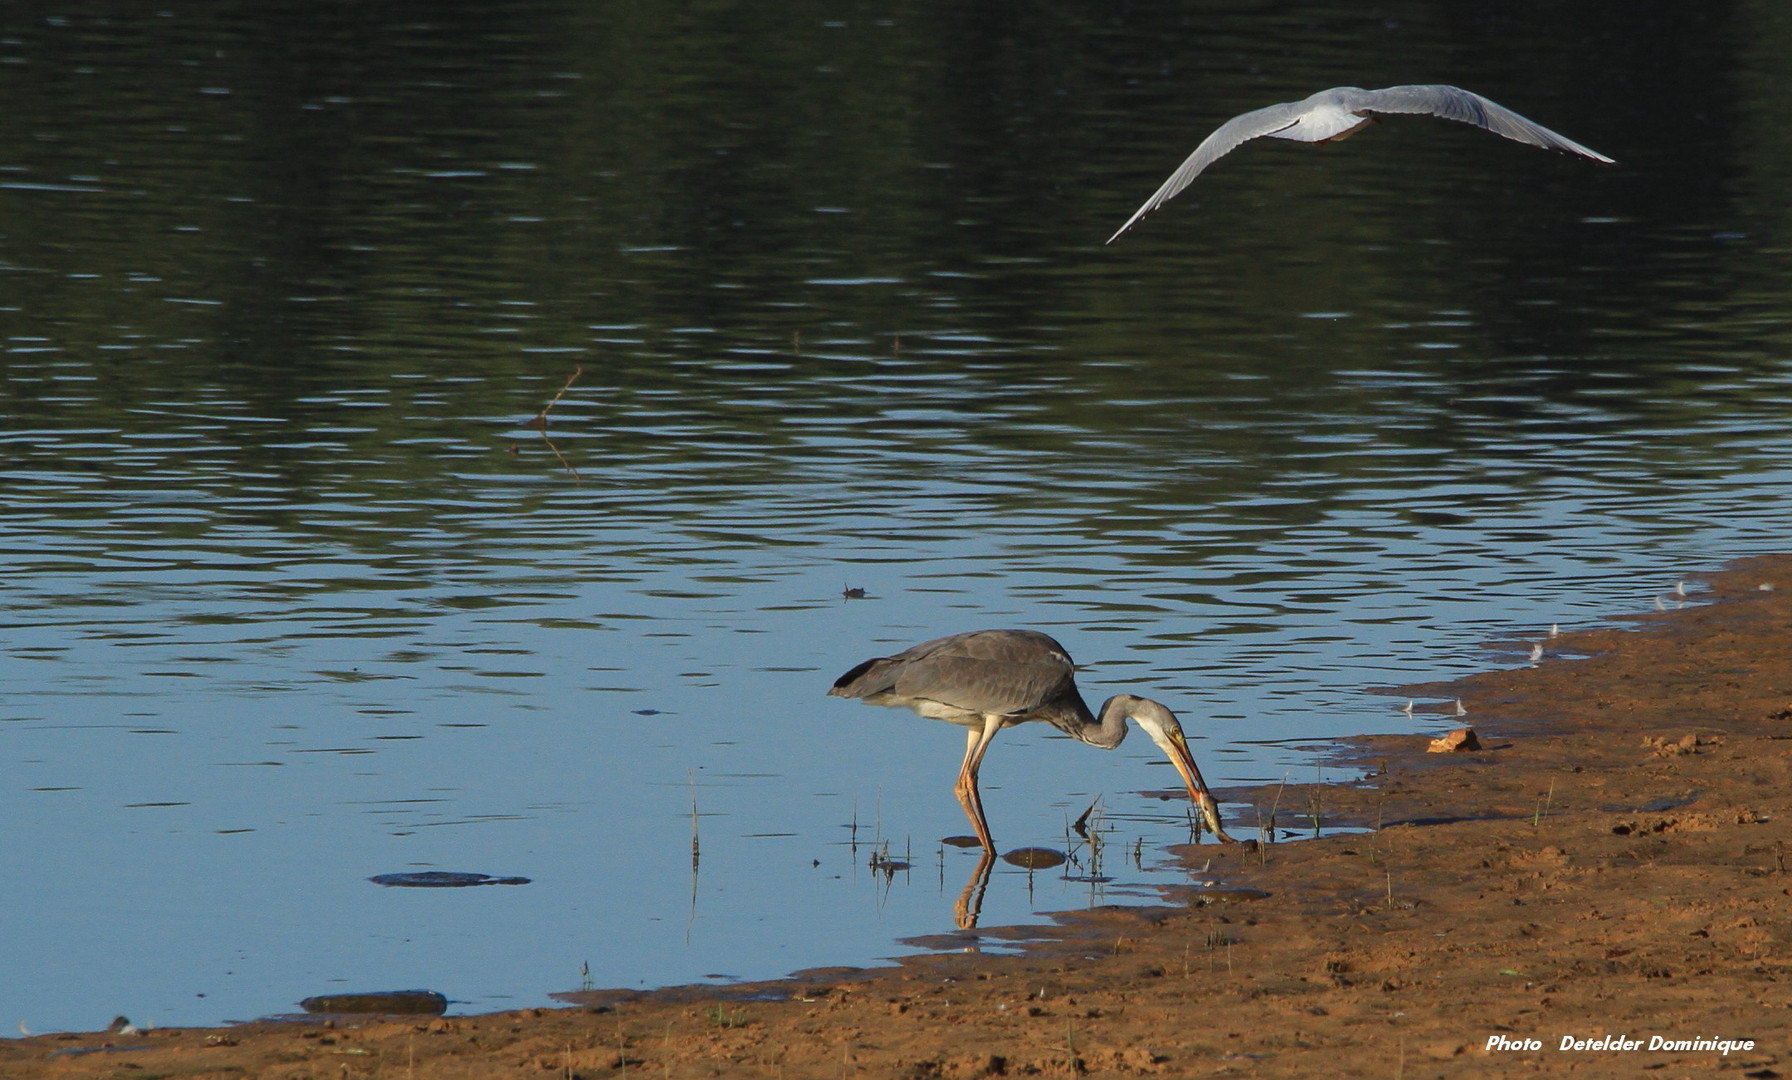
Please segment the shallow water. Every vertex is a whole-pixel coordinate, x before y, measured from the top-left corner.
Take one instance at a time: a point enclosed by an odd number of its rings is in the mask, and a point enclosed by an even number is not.
[[[1373,21],[1324,5],[1147,14],[1046,5],[999,24],[951,8],[778,6],[664,17],[620,6],[538,3],[483,19],[342,12],[321,23],[231,7],[116,18],[5,15],[0,109],[0,502],[0,810],[13,825],[1,895],[0,1019],[36,1030],[248,1019],[323,993],[431,987],[466,1011],[544,1003],[551,991],[757,977],[898,954],[902,938],[947,931],[976,856],[939,841],[966,828],[950,792],[961,736],[944,725],[824,697],[832,678],[866,656],[982,625],[1048,629],[1082,662],[1086,694],[1143,691],[1178,710],[1215,785],[1316,777],[1332,736],[1452,726],[1449,703],[1421,702],[1410,720],[1379,688],[1523,661],[1537,638],[1649,607],[1686,574],[1784,543],[1791,415],[1781,73],[1788,19],[1762,3],[1635,19],[1621,38],[1591,12],[1513,27],[1480,10],[1396,5]],[[998,739],[983,774],[996,839],[1078,855],[1051,873],[998,863],[982,903],[985,926],[1187,884],[1162,850],[1189,837],[1175,774],[1142,736],[1109,755],[1025,728]],[[1390,122],[1336,147],[1249,145],[1115,246],[1100,243],[1214,122],[1340,81],[1374,86],[1446,75],[1621,160],[1608,171],[1435,121]],[[383,889],[371,876],[431,871],[529,878],[527,886]],[[1108,843],[1096,869],[1068,826],[1098,797]]]

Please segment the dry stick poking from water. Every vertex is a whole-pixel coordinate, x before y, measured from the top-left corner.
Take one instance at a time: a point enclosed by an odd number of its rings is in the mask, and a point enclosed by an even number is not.
[[[545,431],[547,424],[547,416],[549,412],[582,373],[582,366],[575,366],[575,370],[563,386],[550,401],[526,426],[538,430]]]
[[[1285,772],[1284,778],[1278,786],[1275,798],[1272,803],[1269,822],[1269,834],[1268,839],[1273,842],[1277,821],[1277,812],[1279,808],[1279,803],[1287,784],[1288,776]]]
[[[1073,827],[1079,835],[1088,838],[1088,823],[1102,797],[1098,795],[1084,812],[1076,820]]]
[[[691,795],[692,849],[692,859],[693,871],[697,868],[700,858],[699,833],[699,820],[696,791],[694,780],[694,772],[687,766],[687,774]]]
[[[685,939],[688,948],[696,919],[699,890],[699,874],[700,852],[698,836],[698,815],[694,772],[687,766],[687,776],[690,784],[692,805],[692,871],[690,908]]]
[[[547,436],[547,418],[549,412],[582,373],[582,366],[575,366],[575,370],[562,387],[541,411],[525,425],[538,431],[550,450],[573,477],[577,483],[582,485],[582,477]]]
[[[1320,838],[1323,807],[1323,767],[1320,763],[1316,768],[1316,781],[1309,793],[1308,803],[1309,815],[1313,824],[1313,834],[1315,839]]]

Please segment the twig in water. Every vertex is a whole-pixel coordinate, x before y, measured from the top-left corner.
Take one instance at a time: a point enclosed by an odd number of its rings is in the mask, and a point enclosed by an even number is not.
[[[1266,838],[1273,843],[1276,828],[1277,814],[1279,803],[1286,786],[1288,777],[1286,773],[1278,787],[1275,798],[1272,803],[1269,821],[1269,831]]]
[[[1316,768],[1316,781],[1309,793],[1309,815],[1313,824],[1313,835],[1316,840],[1321,834],[1321,821],[1323,806],[1323,766],[1319,764]]]
[[[1086,839],[1090,836],[1087,829],[1087,824],[1091,815],[1100,801],[1101,796],[1098,795],[1074,823],[1074,830]]]
[[[550,450],[573,477],[576,483],[582,484],[582,477],[547,435],[547,417],[549,412],[582,373],[582,366],[576,366],[573,373],[562,387],[543,409],[525,425],[538,431]]]
[[[551,440],[547,438],[545,431],[542,431],[542,438],[559,461],[574,479],[576,484],[582,485],[582,477]]]
[[[548,403],[526,426],[538,430],[546,432],[547,418],[549,412],[582,373],[582,366],[575,366],[575,370],[562,387]]]
[[[693,870],[697,868],[700,858],[697,798],[693,771],[687,767],[687,774],[690,786],[691,796],[692,846],[692,860]]]

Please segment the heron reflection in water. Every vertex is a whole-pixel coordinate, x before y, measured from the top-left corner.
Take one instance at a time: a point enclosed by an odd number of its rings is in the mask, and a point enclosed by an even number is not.
[[[1448,85],[1404,85],[1375,90],[1347,86],[1322,90],[1298,102],[1280,103],[1235,116],[1206,137],[1148,200],[1106,242],[1110,243],[1187,187],[1207,166],[1247,141],[1264,136],[1300,142],[1330,142],[1342,140],[1386,114],[1427,115],[1467,123],[1521,143],[1576,154],[1603,164],[1613,164],[1613,160],[1472,92]]]

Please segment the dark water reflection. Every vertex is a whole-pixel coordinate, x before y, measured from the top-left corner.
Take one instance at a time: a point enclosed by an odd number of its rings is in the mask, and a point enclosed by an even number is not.
[[[822,698],[831,677],[876,648],[983,625],[1047,627],[1081,658],[1092,694],[1137,687],[1178,707],[1216,784],[1314,775],[1310,745],[1341,733],[1453,724],[1443,702],[1407,716],[1368,689],[1523,659],[1538,633],[1645,608],[1684,573],[1785,542],[1788,438],[1785,15],[1772,4],[1648,5],[1141,6],[762,5],[691,9],[537,3],[490,11],[454,6],[27,7],[0,14],[0,503],[0,776],[14,841],[0,912],[20,943],[0,965],[0,1019],[93,1028],[115,1013],[186,1024],[281,1011],[313,993],[424,985],[481,1010],[578,987],[745,977],[886,955],[897,938],[945,929],[977,858],[935,839],[964,829],[948,790],[959,740],[942,726]],[[1110,756],[1022,732],[994,748],[983,785],[999,840],[1070,849],[1069,824],[1100,793],[1114,853],[1099,876],[997,870],[981,900],[985,926],[1185,880],[1152,865],[1189,827],[1173,778],[1143,739]],[[1386,123],[1341,146],[1252,145],[1110,249],[1100,243],[1215,122],[1328,85],[1438,80],[1466,84],[1622,161],[1606,171],[1437,122]],[[368,877],[450,871],[532,879],[528,889],[381,890]],[[582,369],[539,432],[526,425]]]

